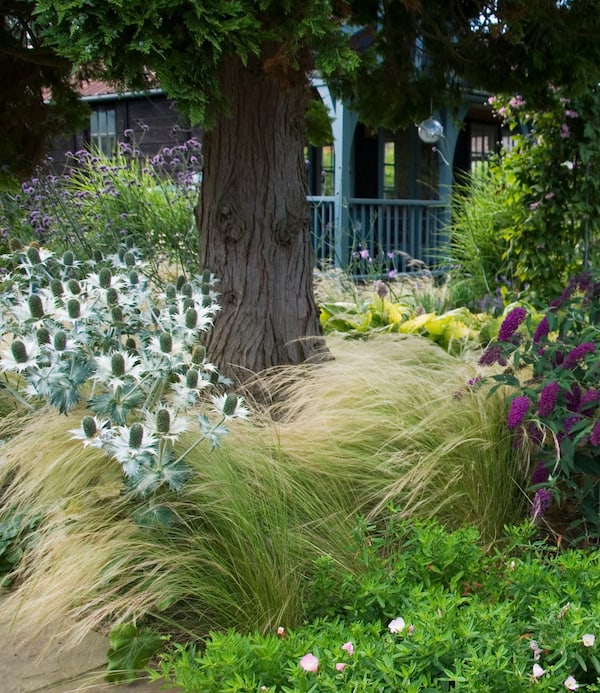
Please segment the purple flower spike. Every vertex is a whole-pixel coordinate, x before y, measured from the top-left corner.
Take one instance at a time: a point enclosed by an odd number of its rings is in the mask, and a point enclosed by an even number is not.
[[[542,417],[548,417],[552,412],[556,404],[560,388],[556,381],[552,381],[543,388],[540,394],[538,405],[538,414]]]
[[[525,396],[517,396],[512,400],[508,416],[507,423],[509,429],[513,429],[522,423],[529,410],[531,403],[530,399]]]
[[[531,481],[532,486],[538,485],[547,481],[549,477],[549,472],[546,466],[543,462],[539,462],[536,467],[533,473]]]
[[[503,357],[501,348],[497,345],[487,347],[481,356],[478,362],[480,366],[490,366],[496,363],[502,366],[506,366],[507,363],[505,358]]]
[[[569,369],[575,367],[579,361],[585,357],[589,353],[593,353],[595,350],[595,344],[592,342],[586,342],[577,346],[570,351],[562,364],[565,369]]]
[[[500,327],[498,335],[498,341],[503,342],[510,341],[520,324],[524,321],[527,316],[526,308],[518,307],[512,310],[506,317]]]
[[[585,413],[595,406],[598,401],[600,401],[600,391],[593,388],[588,389],[581,398],[579,405],[579,411]]]
[[[543,339],[545,339],[549,333],[549,325],[547,317],[545,315],[538,325],[535,331],[533,339],[533,343],[537,344]]]
[[[580,410],[581,394],[581,388],[576,382],[566,394],[567,409],[572,412],[576,412]]]
[[[536,491],[533,502],[531,513],[532,520],[544,515],[552,501],[552,492],[546,488],[541,488]]]
[[[600,445],[600,420],[595,424],[590,437],[590,443],[592,446],[596,446]]]

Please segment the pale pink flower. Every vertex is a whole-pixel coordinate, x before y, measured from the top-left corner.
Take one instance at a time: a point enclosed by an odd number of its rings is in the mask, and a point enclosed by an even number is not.
[[[284,627],[280,626],[277,629],[276,633],[278,637],[285,637],[286,633]]]
[[[350,655],[354,654],[354,650],[353,643],[350,641],[342,645],[341,649],[345,651]]]
[[[569,676],[564,682],[564,686],[569,690],[577,690],[579,687],[579,685],[573,676]]]
[[[587,633],[582,636],[582,642],[585,647],[593,647],[595,642],[595,636],[596,635]]]
[[[336,663],[335,667],[337,671],[341,672],[347,667],[347,663],[337,662],[339,663]]]
[[[304,671],[314,673],[318,672],[319,660],[312,653],[308,653],[300,659],[300,666]]]
[[[401,633],[405,627],[406,623],[402,617],[399,617],[389,622],[388,627],[389,631],[393,634],[397,633]]]
[[[546,673],[545,671],[539,664],[535,663],[532,670],[532,674],[534,678],[538,678],[542,676]]]
[[[570,130],[569,126],[565,123],[564,122],[561,126],[560,135],[561,138],[566,139],[570,137]]]
[[[532,650],[533,650],[534,660],[537,661],[539,660],[542,653],[542,651],[538,644],[536,640],[531,640],[529,645]]]

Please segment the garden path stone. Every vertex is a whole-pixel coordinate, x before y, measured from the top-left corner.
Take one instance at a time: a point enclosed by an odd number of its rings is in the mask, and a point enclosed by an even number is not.
[[[107,660],[106,655],[109,646],[107,638],[97,633],[89,633],[80,644],[71,648],[63,648],[60,636],[54,636],[47,628],[41,627],[39,632],[24,644],[16,641],[11,631],[11,623],[5,617],[0,623],[0,693],[116,693],[158,693],[162,691],[169,693],[181,693],[182,689],[164,688],[165,683],[140,680],[128,685],[117,686],[106,684],[103,679]]]

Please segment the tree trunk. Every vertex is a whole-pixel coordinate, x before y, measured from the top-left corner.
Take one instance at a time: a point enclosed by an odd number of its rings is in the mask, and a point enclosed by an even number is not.
[[[299,74],[286,84],[278,77],[267,73],[261,61],[251,59],[245,67],[236,57],[227,59],[221,75],[224,93],[230,104],[229,114],[217,116],[216,126],[204,136],[203,153],[204,165],[201,195],[197,213],[200,236],[200,266],[213,272],[219,280],[221,312],[217,314],[214,327],[207,339],[208,357],[224,372],[244,382],[254,373],[273,366],[298,363],[323,356],[326,352],[313,291],[313,255],[310,236],[304,165],[306,84]]]

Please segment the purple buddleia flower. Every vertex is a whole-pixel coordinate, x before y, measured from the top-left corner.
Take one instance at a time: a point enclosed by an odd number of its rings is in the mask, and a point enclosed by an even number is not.
[[[534,486],[544,483],[548,480],[549,476],[549,472],[544,462],[538,462],[532,476],[531,485]]]
[[[600,400],[600,391],[593,388],[591,388],[585,392],[581,398],[579,406],[579,411],[583,413],[592,409],[595,404]]]
[[[501,348],[497,345],[487,347],[481,356],[478,362],[480,366],[490,366],[496,363],[502,366],[506,366],[507,362],[502,353]]]
[[[567,355],[563,363],[563,368],[568,369],[575,367],[579,361],[585,357],[586,355],[595,351],[595,344],[592,342],[585,342],[573,348]]]
[[[525,319],[528,315],[524,307],[516,307],[505,318],[500,327],[498,335],[498,341],[502,342],[506,342],[510,341],[519,326]]]
[[[538,325],[535,331],[533,338],[533,343],[539,343],[541,340],[546,338],[549,333],[549,325],[547,316],[544,316]]]
[[[592,446],[596,446],[600,445],[600,419],[595,424],[591,434],[589,442]]]
[[[572,412],[575,412],[579,411],[581,399],[581,388],[576,382],[566,394],[565,399],[566,397],[567,409]]]
[[[538,414],[542,417],[548,417],[552,412],[556,404],[560,388],[556,381],[552,381],[543,388],[540,394],[538,404]]]
[[[581,421],[581,417],[578,415],[574,415],[564,419],[562,423],[564,430],[566,434],[570,434],[573,428]]]
[[[553,495],[551,490],[547,488],[542,488],[537,490],[534,496],[531,513],[532,520],[543,516],[552,502]]]
[[[585,272],[571,278],[559,298],[556,299],[549,305],[555,307],[563,305],[569,300],[576,291],[586,292],[589,288],[591,280],[591,273]]]
[[[524,419],[527,414],[531,404],[529,397],[523,396],[517,396],[512,400],[508,416],[507,423],[509,429],[513,429],[523,422]]]

